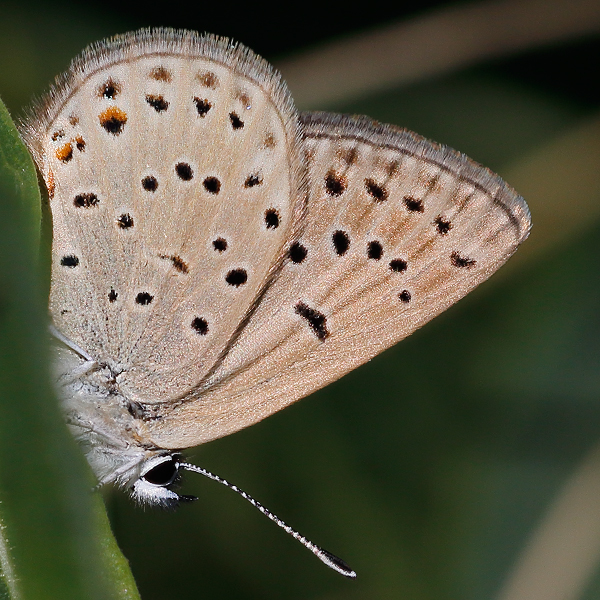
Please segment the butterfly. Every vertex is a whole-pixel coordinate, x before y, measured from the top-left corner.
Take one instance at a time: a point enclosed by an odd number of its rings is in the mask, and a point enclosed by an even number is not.
[[[355,574],[343,561],[312,544],[235,486],[181,458],[181,451],[245,428],[335,380],[415,331],[494,273],[527,237],[532,223],[526,202],[495,174],[453,150],[406,130],[360,117],[323,113],[298,113],[280,75],[268,63],[243,46],[215,36],[168,29],[145,29],[100,42],[85,50],[43,99],[35,104],[20,129],[46,184],[53,224],[52,272],[49,302],[59,394],[68,423],[102,485],[112,481],[128,489],[137,501],[167,507],[189,499],[171,489],[180,470],[196,471],[235,489],[337,571],[351,577]]]

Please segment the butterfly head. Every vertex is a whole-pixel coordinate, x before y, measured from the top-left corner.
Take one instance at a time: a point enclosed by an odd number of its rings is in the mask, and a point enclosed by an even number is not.
[[[181,495],[171,489],[179,483],[179,475],[182,465],[179,454],[161,453],[150,457],[142,463],[139,476],[130,487],[131,496],[140,504],[168,509],[175,509],[182,502],[188,502],[196,500],[195,496]]]

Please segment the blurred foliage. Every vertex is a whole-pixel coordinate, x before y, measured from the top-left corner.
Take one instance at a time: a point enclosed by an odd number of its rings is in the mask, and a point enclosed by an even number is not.
[[[182,485],[185,491],[201,498],[173,513],[140,510],[121,494],[106,494],[112,525],[145,600],[172,598],[269,598],[471,600],[496,597],[530,534],[573,469],[600,437],[600,281],[597,263],[600,247],[597,211],[581,229],[562,236],[562,218],[586,198],[565,196],[544,235],[557,231],[557,244],[547,239],[542,252],[533,255],[527,242],[499,274],[416,334],[343,379],[256,426],[189,452],[192,460],[238,484],[315,542],[342,556],[360,575],[355,583],[347,581],[324,568],[305,550],[227,490],[189,474]],[[363,114],[403,126],[459,149],[503,175],[534,152],[597,114],[599,101],[591,92],[599,54],[600,40],[587,38],[540,49],[339,106],[309,107]],[[375,2],[360,14],[334,6],[300,10],[291,20],[287,4],[280,14],[246,4],[211,6],[175,2],[155,14],[125,1],[116,7],[26,1],[2,4],[0,91],[13,111],[18,112],[88,43],[112,34],[150,25],[176,26],[233,36],[271,60],[309,44],[356,32],[411,14],[415,9],[398,2],[393,14]],[[600,571],[588,584],[580,600],[595,598],[600,594]],[[530,200],[535,232],[536,213],[545,207]]]
[[[2,574],[0,592],[14,600],[28,600],[54,598],[79,600],[83,598],[134,600],[137,596],[135,584],[113,537],[100,499],[91,493],[94,483],[84,458],[66,428],[49,384],[46,341],[46,303],[39,271],[40,264],[48,265],[48,260],[39,261],[39,244],[41,220],[41,204],[36,172],[31,158],[21,141],[3,104],[0,102],[0,414],[0,570]],[[110,579],[106,577],[107,570],[113,574]]]

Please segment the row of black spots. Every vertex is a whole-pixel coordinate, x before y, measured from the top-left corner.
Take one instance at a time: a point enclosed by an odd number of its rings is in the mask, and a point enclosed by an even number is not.
[[[301,243],[295,242],[291,247],[289,253],[292,262],[297,263],[301,263],[306,258],[307,250]],[[383,255],[383,245],[378,241],[374,240],[367,244],[367,255],[369,259],[376,260],[380,260]],[[408,266],[406,261],[402,259],[394,259],[388,264],[391,271],[400,273],[405,272]],[[409,303],[411,300],[411,293],[407,290],[403,290],[398,295],[399,299],[404,303]],[[335,232],[338,234],[343,232]]]
[[[384,251],[382,243],[376,240],[368,242],[367,247],[367,259],[378,261],[383,257]],[[406,260],[399,258],[390,260],[389,265],[390,270],[397,273],[401,273],[407,270],[408,264]]]
[[[104,128],[107,133],[117,136],[121,134],[128,119],[127,114],[122,110],[116,106],[110,106],[99,115],[100,125]]]
[[[93,193],[82,193],[76,195],[73,201],[74,206],[78,208],[90,208],[95,207],[100,203],[99,199],[97,195]]]
[[[169,102],[161,95],[147,94],[145,98],[147,103],[158,113],[165,112],[169,106]]]
[[[152,303],[154,296],[147,292],[139,292],[134,299],[136,303],[142,306],[146,306]],[[107,297],[110,303],[116,302],[119,296],[115,289],[111,286],[110,290],[107,295]]]
[[[450,257],[451,263],[454,267],[461,268],[470,268],[474,266],[477,261],[473,258],[462,256],[457,251],[453,251]]]
[[[199,118],[204,118],[212,108],[213,105],[208,99],[195,96],[193,99]],[[244,127],[245,123],[235,111],[229,112],[229,118],[231,126],[233,130],[238,130]]]
[[[334,170],[330,170],[325,177],[325,190],[328,195],[334,197],[339,197],[345,192],[348,186],[348,182],[346,176],[335,172]],[[384,185],[379,184],[370,178],[366,178],[364,181],[365,188],[368,194],[377,202],[383,202],[387,200],[390,194]]]
[[[208,321],[202,317],[195,317],[191,322],[191,327],[200,335],[205,335],[209,332]],[[142,306],[147,306],[154,300],[154,296],[147,292],[141,292],[136,295],[135,302]],[[112,286],[107,296],[110,303],[116,302],[119,296]]]
[[[175,171],[178,177],[183,181],[191,181],[194,177],[194,172],[192,168],[188,163],[180,162],[175,165]],[[208,176],[203,181],[203,186],[206,191],[212,194],[218,194],[221,189],[221,182],[216,176]]]
[[[178,177],[184,181],[191,181],[194,177],[194,172],[192,168],[188,163],[180,162],[175,165],[175,171]],[[217,194],[221,191],[221,182],[216,176],[208,176],[203,181],[203,186],[208,193]],[[142,178],[141,183],[143,190],[150,192],[155,192],[158,188],[159,183],[155,176],[150,175]],[[263,184],[263,178],[256,173],[248,176],[244,183],[244,187],[248,188]]]
[[[334,197],[339,197],[345,192],[348,186],[348,182],[346,176],[335,172],[334,170],[330,170],[325,177],[325,190],[328,195]],[[378,184],[373,178],[366,178],[364,181],[365,188],[368,194],[377,202],[385,202],[389,197],[389,190],[382,184]],[[407,195],[403,197],[403,201],[408,211],[424,213],[424,204],[422,200]]]
[[[348,251],[350,247],[350,237],[345,231],[337,230],[332,235],[332,240],[336,254],[339,256],[345,255]],[[367,243],[367,257],[372,260],[380,260],[383,255],[383,246],[380,241],[375,240]],[[408,265],[406,260],[398,258],[389,261],[389,268],[394,272],[401,273],[407,270]]]
[[[189,271],[189,267],[187,263],[178,255],[159,255],[159,258],[171,261],[173,266],[175,270],[186,275]]]
[[[319,341],[323,342],[331,334],[327,328],[327,320],[325,315],[304,302],[300,301],[295,305],[294,309],[296,314],[305,319],[310,328]]]
[[[217,177],[213,176],[209,176],[204,179],[203,184],[204,188],[209,192],[215,194],[219,194],[221,187],[221,181]],[[264,184],[263,183],[263,179],[261,175],[257,173],[251,174],[245,179],[244,184],[243,184],[245,188],[249,188]]]
[[[134,299],[136,303],[142,306],[146,306],[152,303],[154,296],[147,292],[139,292]],[[107,295],[107,296],[110,303],[114,303],[118,298],[119,294],[112,287]]]

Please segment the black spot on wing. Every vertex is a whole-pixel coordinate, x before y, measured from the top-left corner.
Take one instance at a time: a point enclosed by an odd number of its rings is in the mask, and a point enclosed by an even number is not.
[[[326,322],[326,318],[324,314],[310,307],[305,302],[298,302],[295,306],[295,312],[304,319],[305,319],[315,335],[320,341],[324,341],[329,335]]]
[[[477,261],[471,258],[462,256],[455,250],[451,255],[451,264],[458,268],[470,268],[474,266]]]

